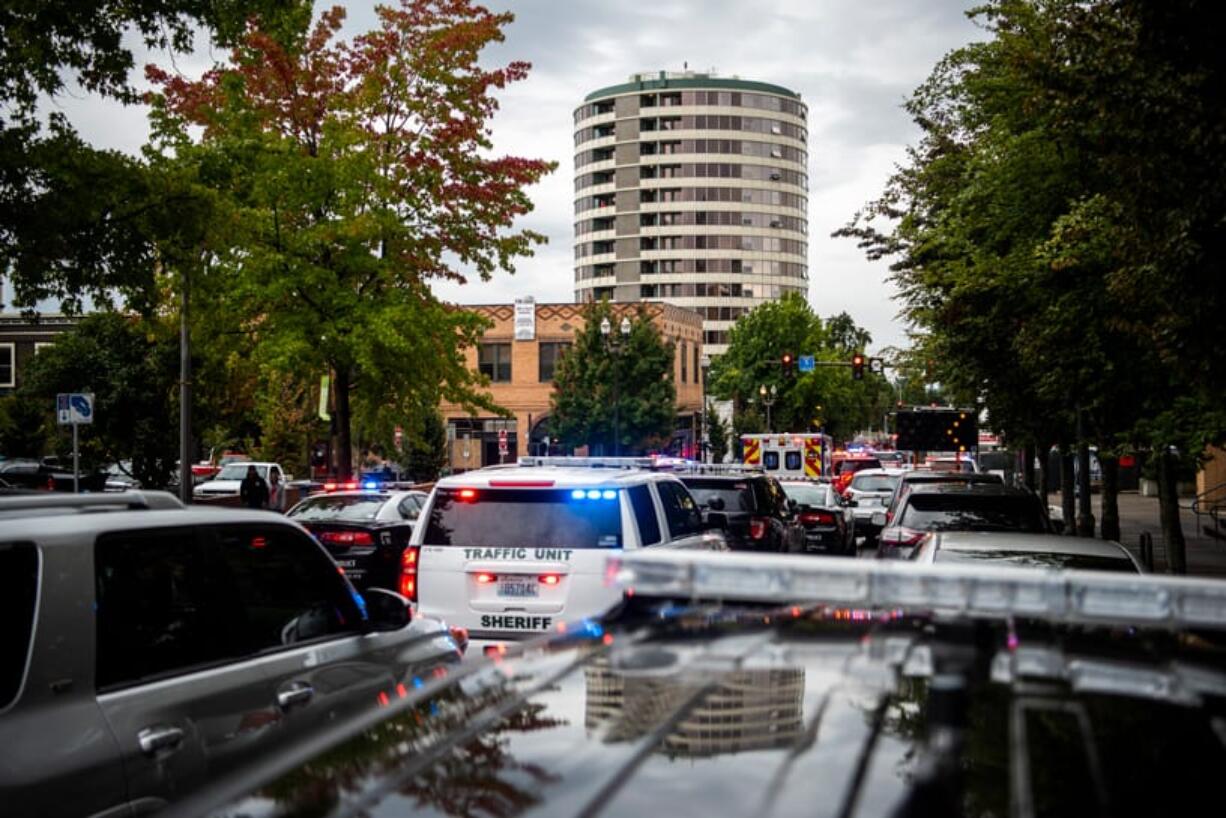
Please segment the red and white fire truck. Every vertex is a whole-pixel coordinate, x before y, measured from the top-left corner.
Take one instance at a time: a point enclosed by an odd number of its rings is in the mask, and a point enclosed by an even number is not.
[[[831,475],[831,456],[834,446],[831,436],[815,433],[772,433],[768,434],[748,434],[740,436],[744,465],[761,467],[766,473],[779,478],[810,479]]]

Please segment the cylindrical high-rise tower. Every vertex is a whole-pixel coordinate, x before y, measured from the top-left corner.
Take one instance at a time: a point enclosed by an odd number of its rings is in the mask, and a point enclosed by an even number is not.
[[[607,298],[616,301],[661,300],[699,312],[704,318],[704,351],[713,356],[725,351],[732,322],[757,305],[790,292],[807,293],[807,109],[797,93],[772,85],[693,72],[632,75],[630,82],[594,91],[575,112],[575,290],[579,302]]]

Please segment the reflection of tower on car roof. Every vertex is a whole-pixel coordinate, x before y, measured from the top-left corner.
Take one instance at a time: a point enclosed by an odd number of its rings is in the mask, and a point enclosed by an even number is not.
[[[803,731],[803,705],[804,673],[800,668],[738,670],[717,676],[715,688],[702,692],[711,681],[711,676],[690,672],[664,676],[626,676],[609,667],[606,659],[585,669],[587,687],[586,728],[592,731],[604,728],[607,741],[632,741],[650,732],[678,711],[693,695],[701,698],[660,744],[659,751],[671,756],[708,756],[792,745]]]

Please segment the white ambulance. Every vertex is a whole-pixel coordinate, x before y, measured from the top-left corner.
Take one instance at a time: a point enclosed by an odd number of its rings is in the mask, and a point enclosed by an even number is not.
[[[813,479],[832,476],[831,454],[833,450],[833,439],[828,435],[813,433],[772,433],[768,434],[748,434],[740,436],[744,465],[759,467],[767,474],[780,479]]]
[[[627,458],[523,458],[525,462],[551,464],[488,468],[441,479],[430,495],[403,557],[401,591],[415,603],[418,612],[467,628],[474,639],[520,638],[559,628],[560,624],[602,614],[621,599],[621,592],[605,585],[605,562],[608,555],[643,548],[728,549],[718,518],[704,522],[701,510],[681,481],[672,474],[641,470],[651,462]]]

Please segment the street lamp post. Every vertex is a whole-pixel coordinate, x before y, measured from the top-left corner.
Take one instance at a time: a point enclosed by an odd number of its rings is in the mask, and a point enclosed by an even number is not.
[[[767,429],[768,433],[774,432],[771,420],[771,408],[776,399],[777,393],[777,389],[776,385],[772,385],[768,388],[764,385],[760,385],[759,390],[759,394],[761,401],[766,408],[767,422]]]
[[[703,354],[700,361],[701,369],[700,373],[702,388],[702,412],[701,417],[702,421],[700,425],[699,458],[700,462],[707,462],[707,448],[709,436],[709,425],[707,395],[707,379],[711,360],[709,355]]]
[[[613,355],[613,387],[614,419],[613,430],[614,434],[613,457],[619,456],[620,443],[619,416],[620,398],[619,394],[620,366],[620,358],[626,347],[632,328],[629,318],[624,316],[619,325],[620,339],[615,339],[612,334],[612,326],[607,316],[600,322],[600,331],[606,350]]]

